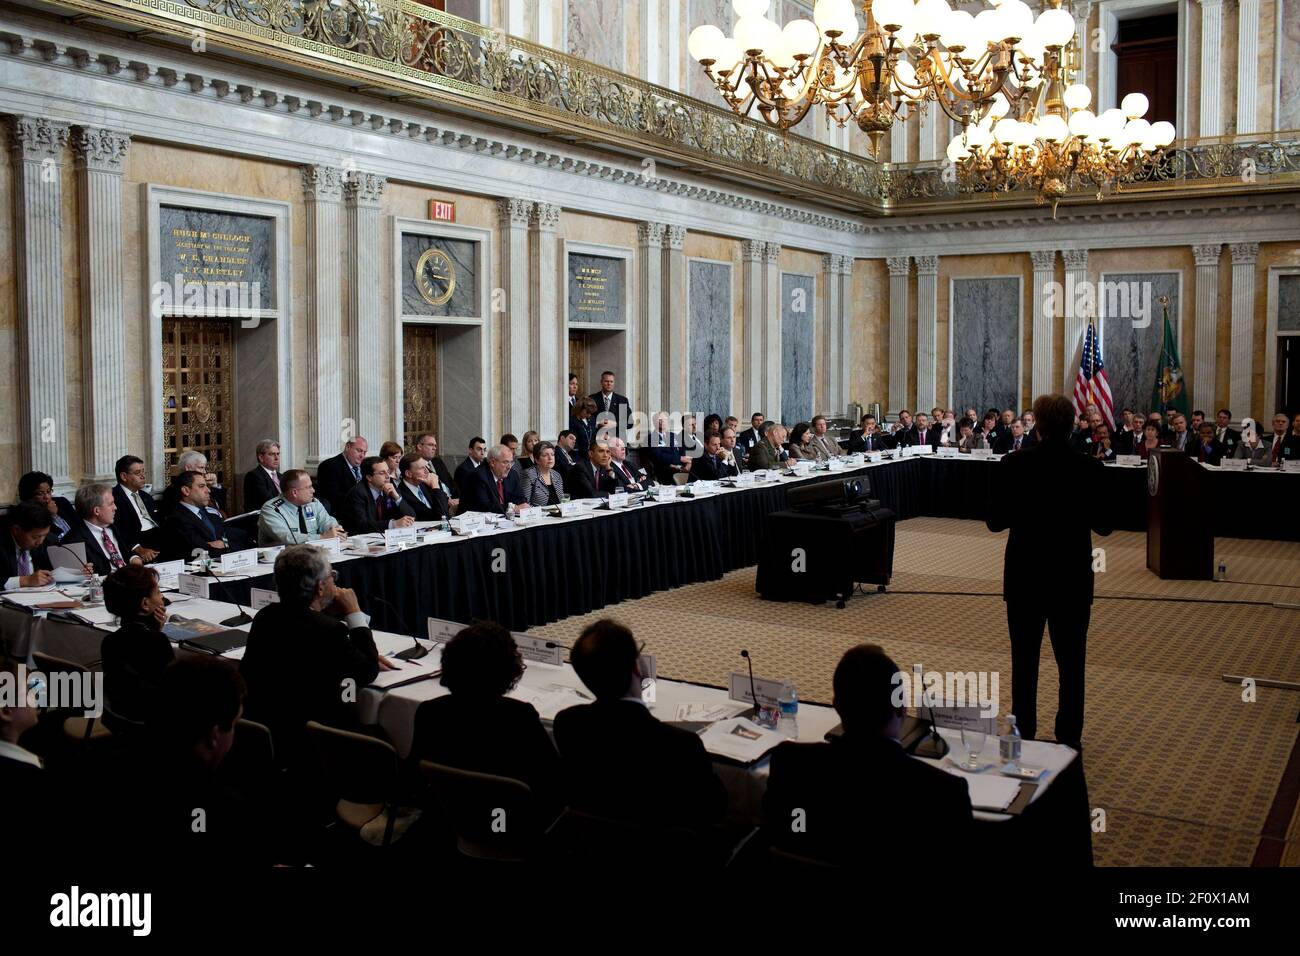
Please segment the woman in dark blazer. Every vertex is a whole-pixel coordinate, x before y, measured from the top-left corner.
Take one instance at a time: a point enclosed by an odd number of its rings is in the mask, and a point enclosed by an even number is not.
[[[166,618],[166,607],[159,589],[156,571],[146,566],[128,564],[109,575],[103,582],[105,608],[120,619],[120,628],[105,637],[101,645],[106,699],[104,722],[115,734],[139,729],[148,718],[156,700],[165,669],[175,657],[171,642],[161,631]]]
[[[528,471],[525,491],[527,503],[534,506],[558,505],[565,494],[564,481],[559,471],[555,469],[555,447],[549,442],[539,442],[533,450],[533,468]]]
[[[525,668],[512,634],[497,623],[481,622],[461,630],[443,649],[441,683],[452,693],[421,704],[416,712],[411,760],[414,765],[423,760],[470,771],[512,778],[528,785],[544,806],[556,809],[559,756],[533,705],[505,696],[517,684]]]

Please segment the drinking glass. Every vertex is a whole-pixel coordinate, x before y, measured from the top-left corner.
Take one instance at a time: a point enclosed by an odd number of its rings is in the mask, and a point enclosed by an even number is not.
[[[967,758],[962,767],[968,770],[976,770],[980,769],[979,757],[984,749],[987,735],[985,731],[966,726],[961,731],[962,742],[967,752]]]

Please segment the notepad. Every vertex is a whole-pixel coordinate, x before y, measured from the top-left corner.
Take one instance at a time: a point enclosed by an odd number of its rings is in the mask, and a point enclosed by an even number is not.
[[[1015,799],[1020,790],[1021,782],[1015,779],[989,773],[981,774],[972,774],[963,772],[951,766],[944,766],[945,771],[966,780],[973,809],[997,812],[1005,811]]]

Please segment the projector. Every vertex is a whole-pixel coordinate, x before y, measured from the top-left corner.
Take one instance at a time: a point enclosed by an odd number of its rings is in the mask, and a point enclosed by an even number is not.
[[[860,476],[821,482],[793,487],[787,493],[787,503],[790,508],[796,510],[808,510],[839,506],[852,506],[868,497],[870,493],[870,484],[867,478]]]

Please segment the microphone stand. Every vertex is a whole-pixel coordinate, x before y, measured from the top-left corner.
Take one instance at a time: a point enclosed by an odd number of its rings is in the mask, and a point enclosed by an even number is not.
[[[422,659],[430,653],[429,649],[420,644],[418,638],[412,635],[414,646],[411,648],[392,655],[396,660],[413,661]],[[394,613],[400,625],[407,630],[411,630],[405,621],[400,612],[394,605],[382,598],[371,595],[369,599],[377,602],[391,609]]]
[[[754,706],[755,723],[766,726],[763,714],[769,708],[764,708],[760,703],[757,696],[752,664],[752,659],[747,649],[742,649],[740,653],[742,657],[746,659],[748,667],[749,680],[751,685],[751,695]]]

